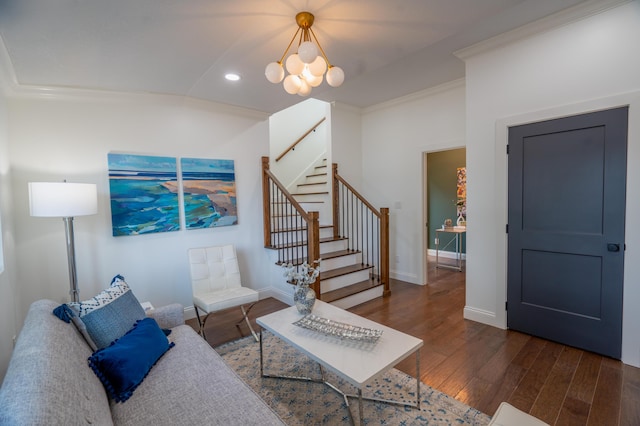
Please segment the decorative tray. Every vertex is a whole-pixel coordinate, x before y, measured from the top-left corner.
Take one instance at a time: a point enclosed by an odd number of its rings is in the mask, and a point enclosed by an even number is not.
[[[344,339],[367,342],[376,342],[382,336],[383,330],[371,329],[362,327],[339,322],[310,314],[294,322],[293,325],[312,330],[326,335],[338,337]]]

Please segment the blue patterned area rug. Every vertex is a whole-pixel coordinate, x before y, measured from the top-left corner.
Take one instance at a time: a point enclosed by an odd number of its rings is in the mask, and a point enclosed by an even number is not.
[[[250,336],[221,346],[214,348],[234,370],[269,404],[288,425],[349,425],[350,421],[347,407],[342,396],[324,384],[320,383],[260,377],[259,344]],[[420,389],[420,409],[371,401],[363,401],[365,425],[485,425],[489,423],[490,417],[422,383]],[[302,376],[320,378],[319,365],[273,335],[264,333],[264,370],[266,374]],[[414,378],[396,369],[392,369],[363,389],[363,396],[402,401],[415,402],[416,383]],[[328,381],[347,394],[357,394],[357,389],[331,373],[327,372]],[[349,401],[355,422],[359,425],[358,400],[351,397]]]

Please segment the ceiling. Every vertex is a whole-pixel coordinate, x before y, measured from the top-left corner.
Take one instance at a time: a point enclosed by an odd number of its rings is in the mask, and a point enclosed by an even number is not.
[[[336,101],[359,107],[366,107],[453,80],[464,76],[464,63],[453,55],[455,51],[579,3],[583,0],[216,0],[0,0],[0,33],[9,55],[17,83],[26,86],[71,87],[115,91],[158,93],[193,97],[273,113],[303,100],[300,96],[287,94],[280,85],[269,83],[263,75],[267,63],[279,60],[297,28],[294,16],[301,10],[315,14],[314,30],[331,63],[345,71],[345,83],[335,89],[324,83],[312,91],[311,97],[327,101]],[[226,72],[238,73],[242,80],[232,83],[223,78]]]

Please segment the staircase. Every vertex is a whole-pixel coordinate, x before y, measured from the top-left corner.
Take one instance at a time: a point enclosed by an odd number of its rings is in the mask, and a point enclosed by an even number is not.
[[[375,212],[371,215],[365,211],[371,206],[355,200],[359,195],[338,176],[336,164],[330,172],[325,160],[318,164],[290,194],[268,170],[268,157],[263,159],[263,194],[268,193],[265,199],[265,247],[278,251],[278,265],[291,263],[297,265],[319,259],[321,274],[313,287],[319,299],[345,309],[390,293],[388,288],[388,209],[381,209],[384,213]],[[373,214],[381,215],[387,235],[382,239],[379,225],[374,225]],[[355,222],[366,223],[372,232],[355,229],[349,230]],[[380,241],[387,244],[387,249],[380,249]],[[378,237],[375,245],[373,237]]]

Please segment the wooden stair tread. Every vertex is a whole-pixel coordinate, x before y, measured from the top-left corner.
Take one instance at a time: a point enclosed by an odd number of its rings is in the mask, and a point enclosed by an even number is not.
[[[272,204],[270,205],[275,206],[283,205],[285,206],[290,205],[292,204],[288,201],[274,201],[270,203]],[[308,200],[310,201],[306,201],[300,202],[305,204],[314,203],[324,203],[324,201],[320,200]]]
[[[351,250],[345,249],[347,250],[342,250],[321,254],[321,260],[325,260],[361,253],[360,251],[355,250]],[[294,265],[300,265],[307,261],[307,258],[300,258],[296,259],[289,260]],[[275,265],[281,265],[284,263],[279,261]]]
[[[325,260],[356,254],[361,252],[357,250],[344,249],[346,250],[342,250],[331,252],[326,253],[319,255],[321,256],[321,260]]]
[[[348,274],[365,270],[369,270],[374,267],[371,265],[354,264],[356,265],[351,265],[343,267],[333,269],[326,271],[322,271],[319,276],[320,280],[325,280]]]
[[[330,236],[332,237],[328,237],[320,238],[319,241],[320,243],[336,241],[344,240],[348,239],[346,237],[342,237],[340,236],[336,237]]]
[[[274,245],[265,248],[272,249],[280,249],[304,246],[307,244],[306,240],[299,240],[301,241],[288,242],[290,243],[279,245]],[[320,243],[338,241],[348,239],[345,237],[336,237],[338,238],[330,237],[326,237],[324,238],[320,238],[319,241]]]
[[[284,233],[289,232],[302,231],[308,229],[305,227],[294,227],[290,228],[276,229],[272,230],[272,233]],[[334,226],[330,225],[319,225],[319,228],[322,229],[332,228]]]
[[[384,284],[375,277],[374,278],[363,281],[335,290],[327,292],[322,294],[320,299],[326,303],[330,303],[353,295],[362,292],[366,291]]]
[[[330,193],[327,191],[323,191],[325,192],[317,192],[299,193],[292,193],[291,195],[295,197],[297,196],[314,195],[326,195]]]
[[[306,183],[299,184],[296,186],[301,187],[306,186],[321,185],[325,185],[327,184],[326,180],[325,182]]]

